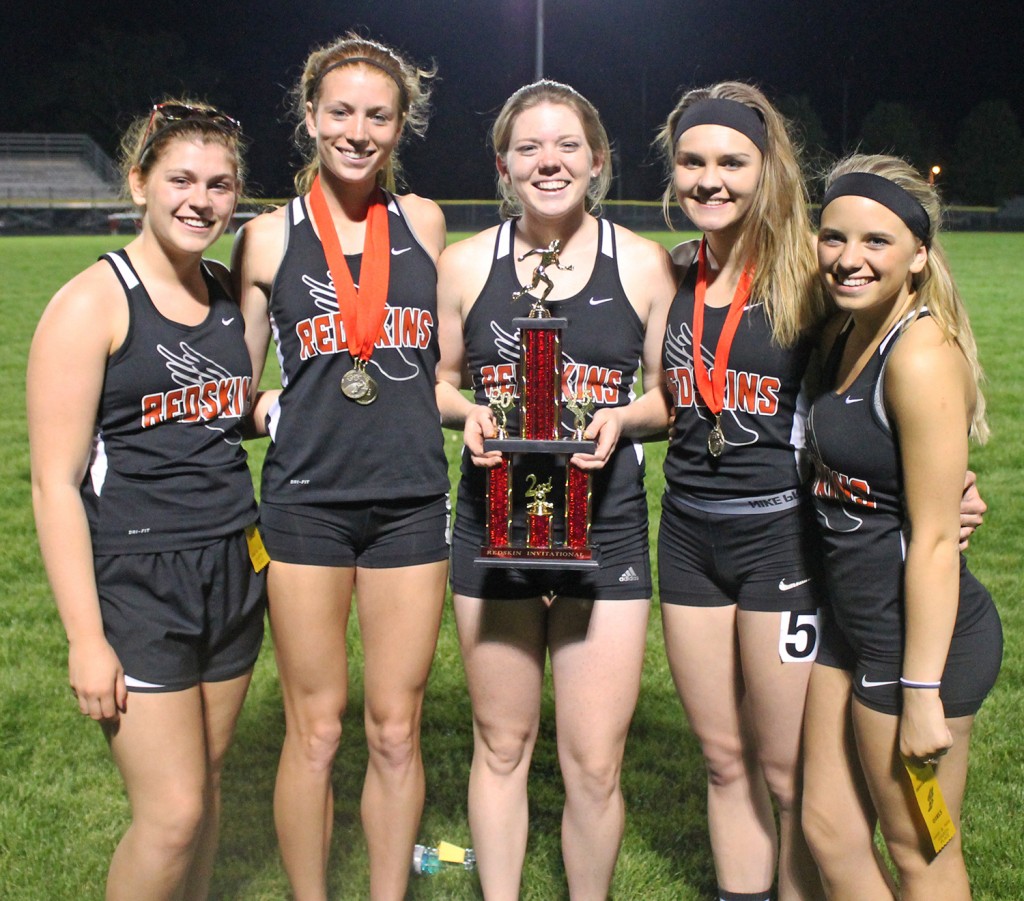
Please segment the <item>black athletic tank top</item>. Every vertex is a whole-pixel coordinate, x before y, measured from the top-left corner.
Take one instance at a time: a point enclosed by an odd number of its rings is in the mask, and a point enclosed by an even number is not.
[[[124,250],[104,255],[124,288],[129,308],[129,325],[123,345],[109,358],[98,414],[97,429],[88,469],[81,488],[96,555],[168,551],[199,546],[234,532],[256,521],[256,508],[240,430],[251,383],[251,369],[240,311],[215,277],[204,268],[210,306],[206,320],[193,327],[169,320],[157,311]]]
[[[903,500],[903,483],[898,436],[894,434],[884,409],[883,384],[886,361],[904,329],[920,315],[929,315],[927,310],[913,311],[892,327],[870,361],[845,392],[826,391],[812,403],[809,420],[809,449],[814,466],[813,503],[822,532],[827,591],[839,626],[856,651],[882,657],[902,653],[904,587],[903,582],[907,524]],[[955,631],[970,628],[992,603],[987,591],[970,573],[961,554],[960,603]],[[834,385],[852,321],[834,343],[825,366],[825,385]]]
[[[625,294],[618,273],[614,227],[608,220],[598,219],[600,233],[595,265],[586,286],[572,297],[548,304],[553,316],[569,320],[562,334],[562,398],[567,401],[583,393],[595,400],[595,408],[626,405],[633,398],[643,346],[644,327]],[[472,377],[476,404],[487,404],[486,390],[499,387],[518,394],[519,334],[511,320],[528,315],[530,300],[524,297],[513,304],[511,297],[521,287],[515,264],[515,220],[507,220],[497,231],[492,267],[484,287],[465,319],[464,335],[468,367]],[[593,474],[593,527],[599,531],[601,518],[615,516],[619,506],[643,498],[643,446],[629,439],[623,439],[604,468]],[[564,484],[555,464],[560,457],[516,456],[513,484],[522,485],[527,468],[542,480],[554,472],[557,486]],[[484,470],[474,465],[464,453],[460,502],[465,495],[482,508],[485,489]],[[573,430],[573,416],[563,408],[563,436],[568,437]],[[509,436],[519,436],[517,410],[508,415]],[[525,501],[516,493],[516,507],[520,508]]]
[[[379,385],[378,399],[365,407],[345,397],[340,390],[341,379],[353,366],[338,313],[338,303],[322,246],[313,229],[304,198],[292,199],[287,208],[287,247],[271,290],[270,315],[282,373],[283,392],[267,423],[272,440],[264,463],[261,501],[282,505],[311,504],[426,497],[445,493],[449,486],[439,415],[434,392],[438,359],[435,264],[411,230],[395,197],[387,195],[391,252],[387,312],[381,336],[366,370]],[[362,255],[346,256],[356,284]]]
[[[804,427],[807,401],[802,385],[812,346],[808,338],[787,349],[774,343],[763,303],[749,303],[741,319],[729,355],[721,426],[728,444],[719,458],[709,454],[707,440],[715,419],[700,396],[694,376],[693,321],[697,266],[692,264],[684,278],[670,308],[663,354],[664,371],[675,408],[674,433],[668,447],[664,466],[668,491],[712,500],[767,495],[800,486],[799,460],[804,443]],[[729,309],[706,307],[701,350],[709,375],[713,368],[715,350]]]

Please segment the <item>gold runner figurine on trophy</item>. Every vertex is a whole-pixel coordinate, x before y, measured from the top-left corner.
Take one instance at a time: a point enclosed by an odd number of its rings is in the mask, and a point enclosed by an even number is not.
[[[541,259],[535,268],[532,279],[530,284],[521,286],[520,290],[514,293],[512,297],[513,303],[528,294],[534,298],[534,302],[531,308],[531,314],[544,309],[543,305],[553,288],[553,282],[546,272],[547,267],[553,265],[557,269],[565,271],[573,271],[573,265],[563,266],[559,260],[561,245],[560,239],[554,239],[547,248],[537,248],[527,251],[516,259],[520,262],[533,255],[539,255]],[[538,298],[531,293],[542,281],[545,285],[544,293]]]

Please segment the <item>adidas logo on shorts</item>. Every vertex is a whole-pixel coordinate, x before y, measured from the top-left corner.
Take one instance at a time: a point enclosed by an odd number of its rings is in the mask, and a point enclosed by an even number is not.
[[[639,577],[631,565],[618,579],[620,583],[641,581]]]

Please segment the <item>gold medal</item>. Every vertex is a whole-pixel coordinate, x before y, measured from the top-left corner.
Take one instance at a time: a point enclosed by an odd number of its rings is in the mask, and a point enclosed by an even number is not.
[[[360,370],[354,369],[345,374],[342,379],[340,384],[341,390],[344,396],[352,400],[357,401],[365,395],[369,389],[367,382],[368,376]]]
[[[708,450],[711,455],[716,458],[721,456],[726,446],[726,440],[721,425],[721,417],[718,415],[714,426],[709,433],[707,441]]]
[[[345,397],[358,402],[369,403],[376,398],[378,390],[375,382],[365,371],[366,361],[357,358],[353,368],[341,378],[340,388]],[[368,400],[364,400],[371,392],[373,396]]]

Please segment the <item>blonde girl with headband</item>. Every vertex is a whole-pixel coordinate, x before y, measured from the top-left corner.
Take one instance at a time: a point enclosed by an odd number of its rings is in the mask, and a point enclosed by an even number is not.
[[[665,463],[666,486],[659,537],[659,589],[668,663],[690,724],[699,739],[707,768],[709,829],[720,898],[730,901],[769,899],[777,860],[779,899],[821,898],[818,876],[800,829],[800,737],[806,686],[817,645],[818,578],[807,562],[808,513],[799,466],[805,398],[803,380],[826,302],[815,275],[807,201],[796,154],[782,117],[758,89],[742,83],[726,82],[684,94],[658,136],[672,176],[663,200],[667,218],[672,197],[704,237],[674,249],[681,282],[668,319],[663,364],[676,415]],[[781,824],[776,836],[773,801]]]
[[[283,390],[264,421],[271,439],[262,474],[261,515],[269,556],[270,621],[284,700],[286,732],[275,789],[275,821],[286,873],[297,901],[325,901],[334,810],[331,774],[348,698],[346,635],[354,593],[364,654],[365,722],[369,756],[360,809],[370,858],[369,898],[403,899],[426,789],[419,741],[422,701],[439,628],[447,570],[448,477],[434,389],[437,360],[436,262],[445,242],[445,224],[438,205],[414,194],[394,194],[398,147],[405,135],[425,130],[430,75],[382,44],[351,34],[310,53],[296,92],[297,137],[308,161],[296,179],[296,199],[246,225],[237,243],[233,264],[256,381],[261,377],[271,333],[281,362]]]
[[[241,128],[234,119],[206,104],[168,99],[134,122],[122,141],[122,166],[128,191],[141,214],[141,233],[123,249],[107,254],[59,290],[43,313],[30,349],[27,382],[33,499],[41,551],[69,644],[69,679],[81,713],[101,724],[127,789],[132,819],[109,864],[106,898],[112,901],[207,898],[218,837],[221,771],[263,637],[264,598],[254,496],[240,437],[252,375],[238,307],[229,294],[227,269],[202,257],[228,227],[242,188]]]
[[[973,718],[996,679],[1002,655],[1002,629],[990,595],[968,570],[959,549],[958,508],[967,463],[969,435],[982,442],[987,436],[977,350],[964,306],[937,235],[941,212],[937,191],[899,158],[857,155],[839,162],[828,177],[817,241],[818,270],[840,313],[825,332],[824,391],[811,407],[808,425],[815,475],[812,494],[823,541],[825,581],[832,611],[812,676],[807,708],[804,823],[831,899],[892,899],[897,893],[872,842],[876,817],[899,877],[899,897],[969,900],[970,890],[962,853],[960,820]],[[921,780],[936,779],[956,832],[939,852],[914,801],[908,768]]]

